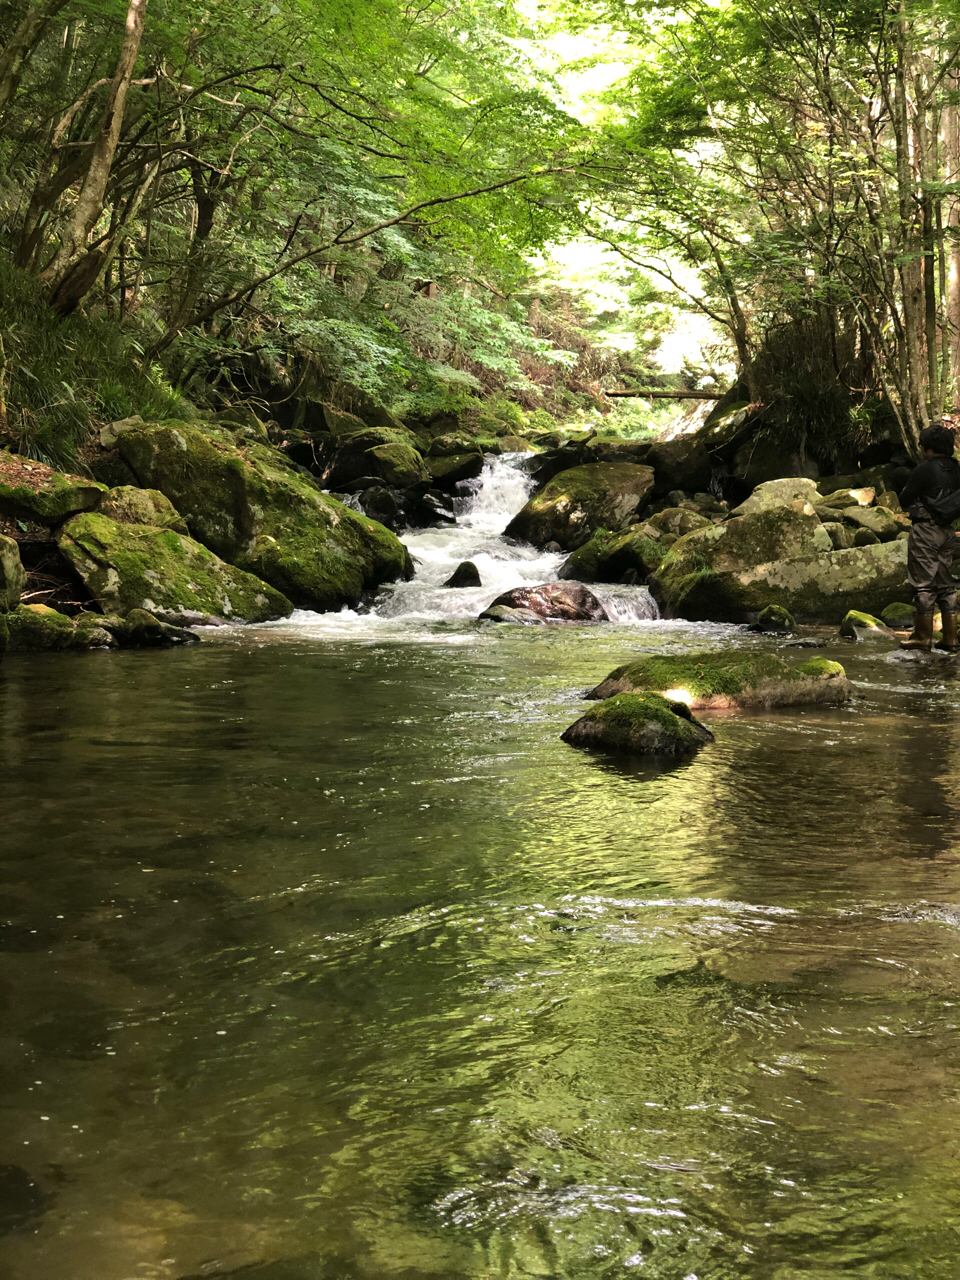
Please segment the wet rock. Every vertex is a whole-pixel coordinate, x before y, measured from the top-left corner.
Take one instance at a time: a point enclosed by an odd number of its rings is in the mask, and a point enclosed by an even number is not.
[[[711,478],[711,462],[710,457],[701,439],[695,434],[687,434],[670,441],[657,442],[651,446],[646,457],[646,464],[654,468],[656,475],[654,493],[660,495],[676,489],[692,492],[707,489]]]
[[[603,531],[597,533],[565,561],[558,572],[559,579],[590,583],[618,583],[624,581],[625,575],[633,574],[633,581],[644,581],[656,570],[667,550],[656,529],[650,528],[651,537],[643,526],[635,526],[625,533],[613,534]]]
[[[543,549],[546,552],[552,554],[557,554],[561,553],[563,549],[560,544],[554,541],[552,541],[547,543]]]
[[[500,623],[511,623],[521,625],[546,625],[545,619],[531,609],[510,607],[503,605],[491,605],[479,615],[479,620],[485,620]]]
[[[192,535],[218,557],[264,580],[298,606],[322,610],[357,604],[364,592],[411,573],[409,554],[394,534],[375,521],[327,497],[316,481],[294,470],[280,451],[256,443],[239,447],[222,434],[183,423],[165,423],[126,430],[117,444],[143,484],[162,491],[186,520]]]
[[[363,513],[377,521],[387,528],[395,532],[405,526],[405,519],[402,500],[396,492],[382,485],[375,485],[361,491],[360,504]]]
[[[583,462],[629,462],[642,465],[646,464],[652,445],[649,441],[643,442],[621,438],[596,437],[583,445]]]
[[[894,630],[913,629],[915,618],[915,609],[913,605],[901,602],[894,602],[882,610],[879,616],[885,626]]]
[[[104,486],[93,480],[53,470],[42,463],[0,449],[0,515],[50,526],[56,526],[73,514],[96,508],[106,490]]]
[[[711,732],[693,718],[688,707],[653,693],[631,693],[627,692],[610,698],[586,713],[561,735],[562,741],[573,746],[618,753],[641,755],[685,755],[714,740]]]
[[[194,632],[162,621],[144,609],[132,609],[125,617],[105,616],[97,621],[123,647],[149,648],[168,647],[198,642],[199,638]]]
[[[39,604],[23,604],[3,616],[7,634],[7,648],[11,651],[57,651],[114,647],[116,643],[113,637],[102,625],[103,620],[98,615],[82,614],[75,618],[69,617],[47,606]]]
[[[602,700],[627,692],[657,693],[673,701],[682,702],[693,709],[719,709],[844,703],[851,698],[851,686],[841,665],[824,659],[813,659],[793,667],[772,653],[732,652],[648,656],[618,668],[586,695],[589,699]]]
[[[519,587],[502,594],[493,601],[491,607],[503,606],[508,608],[530,610],[545,620],[570,621],[609,621],[605,608],[593,593],[582,584],[557,582],[530,587]]]
[[[436,483],[446,486],[452,486],[463,481],[479,478],[483,468],[483,455],[478,451],[435,457],[428,457],[425,461],[426,467],[431,479]]]
[[[100,514],[119,523],[138,524],[171,529],[184,535],[189,535],[186,522],[167,497],[157,490],[145,489],[129,486],[121,486],[110,489],[105,495],[98,508]]]
[[[805,501],[815,505],[819,498],[816,482],[803,476],[769,481],[759,484],[747,499],[731,511],[731,516],[743,516],[797,501]]]
[[[19,548],[15,540],[4,535],[0,535],[0,611],[12,610],[18,605],[27,581],[27,575],[21,561]]]
[[[654,474],[650,467],[626,463],[597,463],[573,468],[559,474],[531,499],[506,527],[505,534],[542,547],[553,541],[569,552],[580,546],[598,529],[619,530],[625,526],[652,489]]]
[[[804,649],[811,648],[822,648],[827,646],[826,639],[818,637],[805,637],[788,643],[783,647]]]
[[[839,629],[839,635],[844,638],[856,641],[875,639],[894,639],[892,630],[880,619],[862,611],[851,610],[844,616]]]
[[[482,586],[480,574],[475,564],[471,561],[464,561],[459,564],[450,577],[442,585],[448,588],[469,588]]]
[[[456,518],[448,496],[435,491],[428,491],[419,498],[419,504],[421,511],[431,523],[456,524]]]
[[[78,573],[89,591],[106,613],[125,616],[133,609],[143,609],[173,623],[187,613],[211,614],[237,621],[258,622],[288,616],[294,606],[280,593],[255,576],[225,562],[201,544],[172,530],[143,525],[121,524],[96,512],[74,516],[62,529],[57,542],[61,551]]]
[[[793,633],[796,628],[795,620],[788,610],[779,605],[771,605],[760,611],[757,620],[756,627],[760,632],[784,635]]]

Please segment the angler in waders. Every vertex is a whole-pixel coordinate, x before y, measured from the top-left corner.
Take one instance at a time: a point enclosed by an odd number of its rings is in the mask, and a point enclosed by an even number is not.
[[[908,579],[915,592],[916,618],[913,634],[901,643],[902,648],[930,651],[932,647],[934,611],[939,606],[942,619],[942,639],[937,648],[952,653],[959,652],[957,621],[957,587],[951,572],[957,540],[951,525],[960,513],[960,466],[954,457],[954,433],[941,424],[934,424],[921,431],[919,441],[923,460],[913,471],[900,495],[901,504],[913,520],[908,545]]]

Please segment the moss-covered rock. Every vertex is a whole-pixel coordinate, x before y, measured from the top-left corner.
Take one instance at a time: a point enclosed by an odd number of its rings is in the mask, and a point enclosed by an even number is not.
[[[596,463],[569,469],[556,476],[522,508],[506,528],[506,534],[542,547],[552,540],[569,552],[583,545],[597,529],[620,530],[652,491],[654,473],[652,468],[629,463]]]
[[[279,451],[255,443],[241,448],[183,423],[166,423],[125,431],[117,444],[143,484],[163,491],[186,520],[192,536],[225,560],[265,580],[297,605],[321,611],[359,602],[363,592],[412,573],[412,564],[404,545],[384,526],[328,497],[313,479],[293,469]]]
[[[793,633],[797,626],[791,613],[780,605],[771,605],[760,611],[757,620],[758,626],[764,631],[783,633]]]
[[[200,638],[193,631],[163,622],[147,611],[133,608],[125,617],[110,615],[99,618],[99,624],[123,647],[150,648],[167,647],[198,642]],[[80,615],[90,617],[96,615]]]
[[[0,514],[22,520],[54,526],[76,513],[96,508],[106,490],[105,486],[89,479],[53,470],[42,463],[0,449]]]
[[[849,610],[840,624],[839,633],[841,637],[857,641],[869,639],[893,638],[893,632],[881,619],[867,613],[856,610]]]
[[[870,486],[852,489],[844,488],[828,492],[824,496],[810,499],[816,505],[821,505],[831,508],[845,509],[852,506],[863,507],[869,507],[875,501],[876,493],[874,488]]]
[[[86,513],[70,519],[59,534],[58,545],[106,613],[126,616],[131,610],[142,609],[171,624],[196,620],[198,616],[212,616],[247,622],[257,622],[288,616],[293,606],[284,596],[255,576],[223,561],[201,544],[170,529],[119,523],[98,513]]]
[[[669,507],[650,517],[647,523],[660,532],[671,534],[678,538],[695,531],[710,526],[713,522],[710,518],[688,507]]]
[[[431,456],[424,460],[432,482],[448,487],[462,481],[479,477],[482,471],[484,462],[482,453],[478,451],[440,456]]]
[[[704,444],[697,434],[680,435],[673,440],[656,442],[650,448],[646,457],[647,464],[655,469],[655,494],[665,494],[673,490],[683,490],[687,492],[697,492],[707,489],[711,478],[711,459]]]
[[[582,716],[561,735],[561,740],[573,746],[624,754],[677,756],[687,754],[714,740],[712,733],[693,718],[684,704],[671,701],[655,693],[622,693],[608,699]]]
[[[873,508],[854,505],[842,509],[842,515],[845,522],[858,528],[871,532],[881,542],[892,541],[900,531],[900,526],[888,510],[881,508]],[[855,545],[862,545],[855,541]]]
[[[854,545],[854,532],[839,521],[824,521],[822,526],[830,538],[834,550],[843,550],[848,549]]]
[[[390,443],[376,446],[367,450],[365,456],[371,460],[372,473],[378,476],[388,485],[395,488],[405,489],[422,482],[429,481],[429,473],[425,467],[421,455],[408,444],[398,443]]]
[[[730,513],[734,516],[754,514],[770,507],[776,507],[797,501],[805,501],[815,505],[819,499],[816,481],[803,477],[796,477],[768,481],[756,486],[750,496]]]
[[[600,529],[581,547],[574,551],[561,567],[558,574],[559,579],[583,582],[620,583],[626,575],[635,575],[636,580],[642,582],[657,568],[668,550],[662,540],[651,538],[635,527],[624,533],[612,533]]]
[[[161,528],[169,528],[184,535],[189,535],[186,522],[167,497],[158,490],[137,488],[132,486],[119,486],[111,489],[105,494],[98,509],[98,513],[119,523],[148,525]]]
[[[898,541],[840,551],[819,551],[820,539],[830,540],[815,517],[796,510],[787,518],[785,508],[775,508],[688,535],[674,544],[655,575],[655,593],[664,607],[679,617],[737,622],[752,621],[767,605],[776,604],[788,609],[799,622],[839,623],[849,608],[860,608],[876,613],[893,597],[903,594],[906,581],[906,542]]]
[[[732,652],[646,656],[616,669],[588,694],[588,698],[602,700],[627,692],[647,692],[660,694],[673,701],[679,701],[694,709],[746,707],[767,707],[810,704],[840,704],[850,699],[851,689],[841,665],[817,659],[792,667],[775,654],[740,650]]]
[[[17,543],[12,539],[4,535],[0,535],[0,611],[8,611],[16,608],[19,603],[21,594],[25,588],[27,576],[22,564]]]
[[[879,616],[884,625],[894,630],[910,629],[914,626],[915,616],[915,606],[902,602],[894,602],[885,607],[881,612]]]
[[[56,651],[112,647],[115,643],[113,637],[102,625],[102,620],[97,615],[83,614],[76,619],[68,617],[47,606],[36,604],[22,604],[4,617],[8,632],[8,648],[12,651]]]

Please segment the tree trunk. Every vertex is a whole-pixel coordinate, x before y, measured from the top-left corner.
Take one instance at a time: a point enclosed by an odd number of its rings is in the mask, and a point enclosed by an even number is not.
[[[43,36],[49,22],[67,4],[69,0],[50,0],[45,4],[31,0],[27,13],[12,33],[0,54],[0,113],[4,109],[16,91],[23,68]]]
[[[42,276],[50,287],[50,303],[63,314],[74,310],[92,289],[107,260],[107,251],[101,248],[87,249],[88,239],[103,211],[103,203],[112,164],[120,136],[126,99],[138,55],[143,29],[147,0],[129,0],[124,38],[99,133],[90,149],[90,157],[79,193],[70,216],[60,230],[60,246],[52,262]]]

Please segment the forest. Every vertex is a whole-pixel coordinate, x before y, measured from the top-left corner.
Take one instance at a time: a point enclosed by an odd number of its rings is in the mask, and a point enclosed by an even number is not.
[[[0,24],[0,1055],[0,1277],[4,1280],[957,1280],[960,1251],[960,842],[960,0],[3,0]]]

